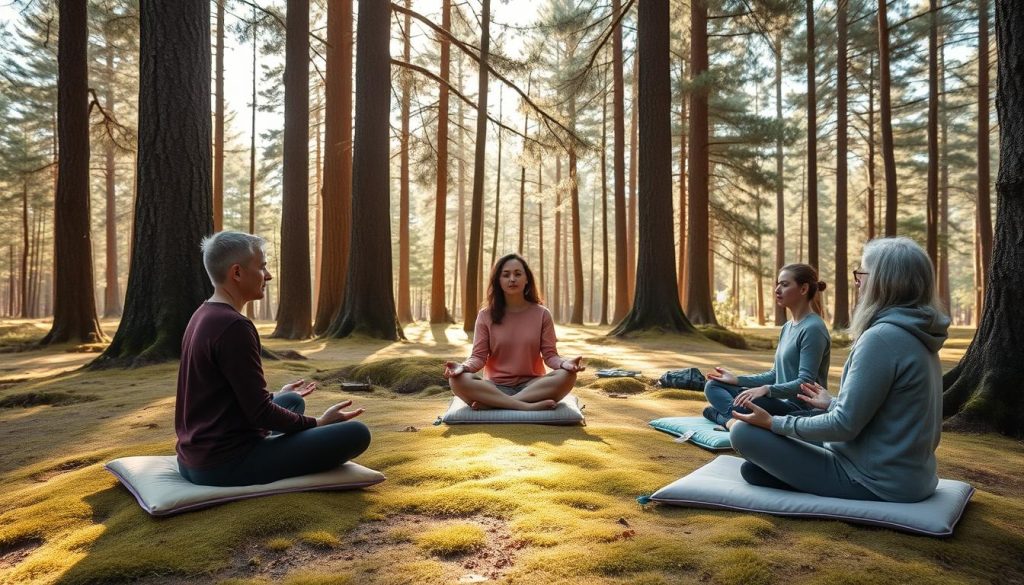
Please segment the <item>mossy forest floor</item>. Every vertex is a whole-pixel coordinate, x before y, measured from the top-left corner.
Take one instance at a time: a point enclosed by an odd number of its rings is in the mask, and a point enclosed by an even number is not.
[[[744,373],[770,367],[775,328],[742,331],[758,350],[732,350],[701,338],[649,335],[623,340],[604,338],[605,327],[558,327],[562,355],[586,354],[592,364],[577,388],[588,418],[586,427],[500,426],[431,426],[449,402],[447,390],[436,386],[443,357],[464,358],[470,346],[461,329],[413,325],[406,329],[409,341],[396,343],[362,340],[263,341],[272,350],[296,350],[309,359],[264,363],[272,388],[299,377],[324,379],[324,387],[307,399],[313,415],[345,396],[368,410],[362,418],[375,432],[371,447],[357,462],[384,472],[389,480],[364,491],[281,495],[234,503],[165,519],[150,519],[101,465],[116,456],[174,453],[173,412],[177,364],[99,372],[75,369],[95,356],[94,348],[60,347],[11,352],[16,345],[45,334],[45,322],[7,320],[0,326],[0,497],[0,583],[409,583],[499,582],[536,584],[575,583],[1024,583],[1024,444],[1001,437],[945,433],[939,451],[940,476],[971,482],[978,489],[953,537],[941,540],[831,521],[797,520],[760,515],[655,506],[642,508],[634,501],[711,460],[714,455],[652,430],[646,422],[662,415],[698,415],[703,405],[698,393],[595,384],[595,365],[639,369],[650,379],[674,367],[725,365]],[[964,352],[973,330],[956,330],[942,353],[944,367],[950,368]],[[370,393],[341,394],[336,381],[357,376],[376,385]],[[848,349],[834,349],[831,373],[834,388]],[[273,324],[260,323],[260,333],[268,336]]]

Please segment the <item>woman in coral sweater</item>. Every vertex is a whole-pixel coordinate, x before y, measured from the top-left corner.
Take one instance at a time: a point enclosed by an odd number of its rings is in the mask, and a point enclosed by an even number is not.
[[[449,379],[453,393],[474,408],[493,408],[523,410],[553,409],[573,388],[577,372],[584,370],[582,356],[564,360],[558,354],[553,320],[549,311],[541,303],[532,272],[524,259],[517,254],[508,254],[497,261],[491,275],[488,290],[488,306],[479,311],[476,321],[471,357],[462,363],[446,362],[444,376]],[[475,374],[482,369],[486,376],[483,380]],[[552,371],[545,374],[545,363]]]

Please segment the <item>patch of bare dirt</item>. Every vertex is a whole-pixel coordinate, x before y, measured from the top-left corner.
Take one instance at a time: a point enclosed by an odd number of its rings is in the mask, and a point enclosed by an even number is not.
[[[477,516],[457,519],[462,523],[476,524],[486,533],[486,542],[482,548],[474,552],[442,557],[432,555],[418,548],[413,539],[416,535],[433,527],[439,520],[428,516],[405,514],[391,517],[384,521],[363,523],[350,533],[339,536],[342,545],[332,548],[298,542],[284,550],[269,550],[265,541],[252,544],[235,553],[232,569],[217,576],[218,580],[235,577],[242,578],[264,577],[276,582],[291,572],[305,570],[322,571],[327,568],[342,573],[351,572],[358,578],[361,573],[373,571],[374,564],[360,566],[372,556],[378,559],[403,558],[414,560],[432,560],[443,567],[445,582],[489,582],[501,579],[514,565],[524,543],[513,538],[504,520],[487,516]]]
[[[14,568],[26,558],[34,551],[42,545],[44,541],[36,538],[30,538],[13,541],[15,542],[5,545],[0,545],[0,572]]]

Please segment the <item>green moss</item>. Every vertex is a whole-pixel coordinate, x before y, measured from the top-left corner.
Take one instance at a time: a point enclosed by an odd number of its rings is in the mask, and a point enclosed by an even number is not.
[[[329,574],[318,573],[309,571],[303,571],[288,575],[282,582],[284,585],[348,585],[354,581],[350,575],[333,573]]]
[[[599,389],[607,393],[624,394],[638,394],[650,389],[642,382],[630,377],[623,377],[619,378],[606,378],[598,379],[588,387]]]
[[[663,389],[653,391],[646,395],[651,398],[658,399],[683,400],[706,402],[706,397],[703,392],[690,390],[678,389]]]
[[[447,387],[447,381],[443,376],[445,358],[409,357],[376,360],[342,368],[338,370],[319,374],[318,378],[325,384],[343,381],[357,381],[387,388],[399,394],[413,394],[422,392],[433,386]]]
[[[704,336],[729,348],[745,350],[750,348],[743,336],[739,334],[719,326],[697,326],[698,329]]]
[[[415,541],[420,548],[431,554],[446,557],[470,552],[482,548],[486,542],[486,534],[483,529],[474,524],[457,523],[430,530],[415,537]]]
[[[713,572],[714,582],[724,585],[769,585],[775,581],[773,569],[763,556],[746,549],[741,549],[725,552],[717,556],[712,568]]]
[[[52,392],[27,392],[8,395],[0,399],[0,408],[25,408],[42,405],[62,406],[94,401],[99,399],[97,395],[85,394],[78,394],[71,392],[56,391]]]
[[[316,548],[327,549],[335,548],[341,545],[341,542],[337,536],[327,531],[319,530],[321,531],[314,531],[304,532],[299,535],[300,540],[304,543]]]
[[[267,550],[275,552],[282,552],[287,550],[292,547],[294,543],[291,539],[285,538],[275,538],[268,541],[265,546]]]

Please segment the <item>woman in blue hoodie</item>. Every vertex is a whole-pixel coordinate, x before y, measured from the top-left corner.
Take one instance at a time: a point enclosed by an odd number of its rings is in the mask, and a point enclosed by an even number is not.
[[[741,469],[744,479],[752,484],[850,499],[913,502],[930,497],[937,484],[935,451],[941,435],[942,373],[938,352],[947,337],[949,322],[937,302],[932,264],[922,248],[908,238],[884,238],[870,241],[865,247],[860,270],[854,270],[854,280],[860,291],[860,300],[854,312],[850,330],[855,341],[842,373],[839,396],[834,398],[818,384],[803,384],[800,398],[810,406],[827,410],[816,416],[774,416],[752,403],[750,415],[733,411],[732,416],[740,421],[732,426],[730,437],[734,448],[747,459]]]

